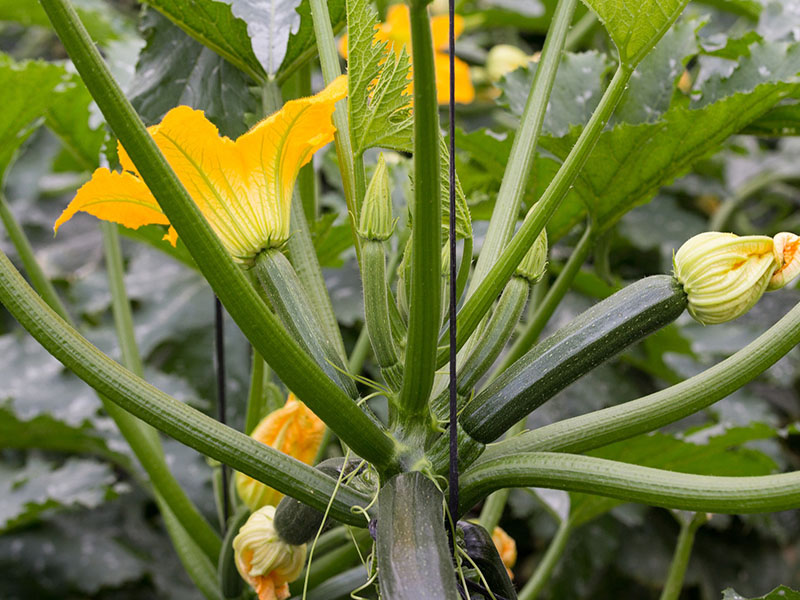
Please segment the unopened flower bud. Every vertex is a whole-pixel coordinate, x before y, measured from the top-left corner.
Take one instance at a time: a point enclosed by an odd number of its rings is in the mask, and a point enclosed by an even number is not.
[[[310,465],[317,453],[325,431],[325,425],[305,404],[298,400],[294,394],[290,394],[284,406],[264,417],[251,434],[252,438]],[[283,496],[280,492],[244,474],[236,472],[235,477],[236,490],[242,501],[253,511],[268,505],[277,505]]]
[[[515,564],[517,559],[517,550],[515,540],[511,537],[501,528],[497,525],[492,532],[492,539],[498,551],[500,557],[508,572],[510,578],[513,579],[513,574],[511,570]]]
[[[771,291],[779,289],[783,287],[797,276],[800,272],[800,237],[792,233],[782,232],[773,237],[775,259],[779,266],[772,276],[767,289]]]
[[[279,536],[274,526],[275,506],[266,506],[253,513],[239,531],[233,542],[236,566],[241,576],[257,592],[259,600],[283,600],[290,597],[288,583],[294,581],[300,574],[304,566],[307,548],[305,544],[297,546],[286,543]]]
[[[748,311],[766,291],[773,274],[780,266],[775,257],[773,239],[767,236],[738,236],[729,233],[707,232],[695,236],[684,243],[675,255],[673,260],[675,277],[683,286],[688,298],[688,311],[698,322],[705,324],[714,324],[733,320]]]
[[[374,173],[367,189],[361,211],[358,233],[361,238],[378,241],[384,241],[390,238],[393,230],[392,205],[388,172],[384,158],[381,153]]]
[[[505,44],[499,44],[491,48],[488,53],[486,63],[486,71],[491,81],[497,82],[505,75],[515,70],[520,67],[527,65],[533,58],[520,49],[514,46]]]
[[[528,280],[532,285],[541,280],[545,272],[547,264],[548,246],[548,240],[546,230],[543,229],[519,265],[516,270],[516,275]]]

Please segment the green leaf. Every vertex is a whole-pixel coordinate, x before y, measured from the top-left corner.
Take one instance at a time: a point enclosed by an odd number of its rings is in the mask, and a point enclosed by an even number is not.
[[[631,68],[635,67],[655,45],[681,13],[689,0],[583,0],[595,12],[608,31],[619,52],[620,62]]]
[[[779,586],[764,596],[760,596],[757,598],[746,598],[731,588],[729,588],[723,591],[723,600],[800,600],[800,592],[793,590],[786,586]]]
[[[293,73],[301,65],[316,56],[317,51],[316,42],[309,0],[302,0],[296,10],[300,17],[300,24],[298,30],[290,35],[285,55],[277,74],[276,79],[280,82]],[[346,5],[345,0],[328,0],[327,5],[330,17],[332,29],[335,33],[342,29],[346,22]]]
[[[558,136],[566,135],[572,125],[584,125],[588,121],[602,96],[606,76],[613,66],[605,54],[595,51],[580,53],[564,53],[558,72],[558,85],[554,86],[543,124],[542,132]],[[517,117],[522,116],[538,63],[530,63],[528,67],[518,69],[506,75],[499,83],[502,94],[500,101]]]
[[[92,100],[90,95],[81,81],[77,76],[72,76],[70,86],[58,95],[46,113],[46,125],[60,138],[68,155],[75,161],[75,165],[84,171],[93,171],[99,164],[100,151],[102,147],[106,136],[105,129],[101,126],[94,128],[90,125],[90,105]]]
[[[348,72],[350,129],[354,152],[357,156],[370,147],[380,146],[409,152],[413,144],[413,119],[411,115],[411,96],[404,93],[409,83],[410,60],[405,48],[396,56],[387,42],[376,42],[373,38],[379,20],[377,11],[369,0],[347,0],[348,28]]]
[[[777,106],[746,126],[740,133],[767,137],[796,136],[800,135],[800,103],[794,103],[792,104],[782,104]]]
[[[266,76],[264,69],[253,51],[246,24],[232,14],[230,6],[214,0],[142,0],[147,4],[155,8],[169,19],[191,37],[220,55],[232,64],[258,81],[263,81]]]
[[[122,15],[102,0],[74,0],[73,4],[75,8],[93,39],[101,44],[118,38],[120,34],[128,25]],[[0,0],[0,21],[14,21],[26,26],[32,26],[51,27],[50,22],[38,1]]]
[[[248,86],[248,79],[244,74],[211,50],[203,46],[181,31],[156,11],[148,11],[142,19],[142,30],[147,42],[139,57],[134,78],[129,89],[136,91],[130,100],[147,125],[157,123],[168,110],[178,105],[187,105],[204,111],[206,115],[220,130],[223,135],[236,137],[246,131],[245,115],[255,113],[260,108]]]
[[[74,81],[66,73],[62,67],[38,61],[16,62],[7,55],[0,53],[0,105],[4,108],[0,121],[0,181],[17,150],[35,128],[33,122],[43,116],[53,101],[54,94],[60,86],[71,85]]]
[[[376,550],[380,580],[381,597],[387,600],[417,600],[423,598],[447,600],[459,600],[451,553],[448,547],[443,510],[444,498],[435,484],[419,471],[396,475],[382,487],[378,499],[378,512]]]
[[[54,509],[81,506],[91,508],[99,505],[111,494],[110,487],[115,482],[115,477],[109,465],[90,460],[71,458],[58,468],[38,458],[31,458],[23,468],[14,468],[0,462],[0,489],[4,501],[0,505],[0,532],[6,532],[11,529],[33,521],[43,513]]]
[[[282,63],[286,54],[290,34],[298,30],[300,23],[300,15],[295,11],[301,0],[219,0],[230,5],[232,14],[246,23],[254,54],[268,75],[274,77]]]
[[[720,476],[736,476],[765,475],[774,471],[776,466],[773,460],[761,452],[740,446],[750,441],[774,438],[776,434],[772,428],[759,422],[746,427],[739,427],[720,432],[720,427],[714,426],[699,430],[681,440],[661,433],[643,435],[590,452],[591,456],[679,472]],[[585,494],[571,494],[571,511],[570,518],[575,526],[588,522],[620,504],[619,500]]]
[[[564,235],[589,212],[595,220],[599,232],[610,227],[626,212],[636,205],[649,201],[659,189],[687,171],[695,162],[711,153],[730,136],[737,132],[800,89],[790,72],[800,70],[800,47],[794,46],[784,52],[766,51],[746,59],[730,79],[712,82],[710,96],[718,97],[726,90],[737,92],[711,103],[699,103],[700,109],[678,103],[670,108],[658,122],[637,125],[622,124],[603,132],[588,162],[576,181],[574,188],[548,225],[548,231],[556,239]],[[580,132],[576,128],[563,138],[544,137],[540,142],[543,147],[560,159],[566,158]],[[768,82],[759,70],[759,64],[772,74]],[[770,55],[778,64],[760,62],[763,55]],[[539,161],[538,169],[545,169],[546,159]]]
[[[334,213],[326,213],[311,225],[311,233],[316,253],[321,267],[341,267],[344,263],[341,255],[344,251],[353,246],[353,239],[349,223],[335,224],[340,215]]]

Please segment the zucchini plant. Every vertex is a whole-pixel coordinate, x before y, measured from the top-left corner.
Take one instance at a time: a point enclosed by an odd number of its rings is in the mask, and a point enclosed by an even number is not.
[[[69,151],[66,170],[82,173],[53,228],[67,236],[78,212],[100,218],[119,361],[90,341],[37,260],[33,246],[2,196],[0,216],[29,281],[0,254],[0,303],[50,355],[94,389],[131,452],[117,453],[102,440],[9,442],[9,447],[112,456],[154,501],[178,558],[200,594],[207,598],[531,599],[553,590],[552,578],[578,528],[626,502],[670,510],[680,532],[659,592],[664,600],[680,597],[695,538],[712,514],[774,513],[800,508],[800,473],[743,444],[779,436],[765,423],[698,430],[679,424],[738,391],[788,354],[800,340],[800,305],[790,309],[750,343],[712,367],[682,377],[664,361],[667,351],[687,343],[674,323],[694,321],[720,332],[755,306],[767,291],[782,299],[800,267],[798,220],[772,199],[755,219],[744,218],[748,198],[765,190],[784,194],[797,173],[759,174],[756,186],[709,210],[713,226],[742,233],[680,231],[670,266],[621,285],[608,266],[620,250],[614,238],[633,213],[690,170],[696,178],[718,170],[713,157],[796,135],[800,50],[756,2],[713,2],[704,15],[684,0],[548,0],[533,12],[501,3],[362,0],[145,0],[140,22],[148,36],[129,92],[122,90],[112,40],[136,34],[90,2],[39,0],[22,18],[53,29],[71,64],[0,57],[6,104],[2,173],[28,135],[43,122]],[[248,343],[249,389],[234,427],[222,402],[216,419],[146,380],[118,233],[122,232],[207,283]],[[518,549],[500,525],[513,490],[526,490],[550,507],[559,527],[542,555],[511,572]],[[570,418],[536,421],[566,388],[587,379],[620,355],[644,395],[624,403],[612,386],[596,409],[573,405]],[[212,524],[169,459],[160,432],[212,460],[219,524]],[[486,53],[484,29],[515,33],[515,27],[537,34],[511,38],[542,47],[535,59],[519,48],[497,45]],[[589,287],[600,299],[557,326],[552,316],[569,314],[573,291]],[[342,304],[329,273],[344,254],[353,272]],[[72,501],[52,498],[15,517],[22,524]],[[221,319],[216,342],[221,400],[225,389]],[[717,28],[738,18],[724,44]],[[481,120],[491,117],[502,132],[489,131]],[[551,508],[554,492],[569,507]],[[583,266],[593,254],[594,274]]]

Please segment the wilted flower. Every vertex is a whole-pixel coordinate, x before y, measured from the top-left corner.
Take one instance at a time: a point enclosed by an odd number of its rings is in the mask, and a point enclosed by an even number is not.
[[[324,435],[325,425],[305,404],[298,400],[294,394],[290,394],[284,406],[272,412],[261,420],[251,434],[254,439],[293,457],[307,464],[311,464],[317,454]],[[242,473],[236,472],[235,483],[238,495],[252,511],[268,505],[276,506],[284,494]]]
[[[230,254],[239,262],[249,262],[263,249],[282,246],[289,238],[292,192],[300,168],[311,160],[314,153],[333,140],[335,129],[331,119],[337,101],[347,95],[347,76],[340,76],[317,95],[287,102],[282,109],[262,121],[235,141],[220,135],[216,127],[199,111],[184,105],[171,109],[159,124],[148,129],[159,149]],[[89,182],[82,186],[54,226],[55,231],[79,211],[135,229],[143,225],[157,224],[168,225],[169,221],[122,146],[118,147],[123,172],[112,172],[105,168],[97,169]],[[166,237],[174,245],[178,237],[171,226]]]
[[[486,71],[490,81],[496,83],[505,75],[515,70],[520,67],[526,66],[531,61],[536,59],[536,56],[529,55],[520,49],[514,46],[506,44],[499,44],[494,46],[489,50],[486,61]]]
[[[673,260],[675,277],[682,284],[687,295],[689,313],[702,324],[714,324],[733,320],[748,311],[766,291],[782,287],[800,271],[797,235],[786,233],[778,234],[774,239],[767,236],[738,236],[730,233],[706,232],[693,237],[681,246]]]
[[[523,258],[516,270],[516,274],[521,277],[526,279],[531,283],[536,283],[541,280],[547,266],[548,246],[548,239],[546,231],[543,229],[529,250]]]
[[[367,188],[361,211],[358,232],[361,238],[378,241],[385,241],[391,237],[393,228],[392,209],[392,202],[388,174],[384,156],[380,154],[374,174]]]
[[[256,591],[260,600],[283,600],[289,597],[288,583],[294,581],[302,571],[306,556],[306,545],[295,546],[282,541],[274,526],[275,506],[266,506],[253,513],[239,531],[233,542],[236,566],[243,579]]]

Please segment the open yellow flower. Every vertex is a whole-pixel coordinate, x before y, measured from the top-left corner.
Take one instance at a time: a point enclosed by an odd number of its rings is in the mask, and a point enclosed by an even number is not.
[[[264,417],[250,435],[254,439],[293,457],[307,464],[311,464],[317,454],[325,432],[325,424],[302,402],[294,394],[290,394],[285,405]],[[238,495],[249,508],[254,511],[268,505],[276,505],[283,498],[283,494],[244,474],[236,471],[235,482]]]
[[[249,263],[262,249],[281,246],[289,238],[292,192],[299,169],[311,160],[314,153],[333,140],[335,129],[331,119],[336,102],[347,95],[347,76],[341,76],[315,96],[289,101],[276,113],[263,120],[235,141],[220,135],[216,127],[199,111],[186,106],[178,106],[167,113],[161,123],[148,129],[157,145],[227,250],[239,262]],[[104,168],[97,169],[55,223],[55,231],[79,211],[135,229],[148,224],[169,225],[168,220],[121,145],[119,151],[123,172],[112,172]],[[178,236],[171,226],[166,237],[174,245]]]
[[[448,51],[449,47],[448,16],[433,16],[431,20],[431,24],[434,52],[434,62],[438,104],[449,104],[449,82],[450,72]],[[395,54],[399,55],[404,47],[410,55],[411,49],[410,14],[408,6],[403,3],[391,5],[387,10],[386,21],[377,26],[374,40],[388,43]],[[475,92],[470,76],[469,67],[466,63],[456,57],[454,62],[455,80],[455,103],[469,103],[474,100]],[[456,14],[454,22],[454,30],[456,38],[463,32],[464,26],[463,18]],[[343,35],[340,41],[339,50],[343,57],[347,59],[347,36]],[[407,89],[409,95],[414,91],[411,83]]]

